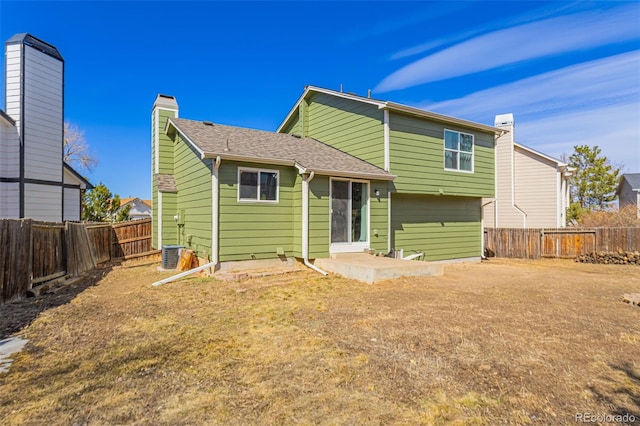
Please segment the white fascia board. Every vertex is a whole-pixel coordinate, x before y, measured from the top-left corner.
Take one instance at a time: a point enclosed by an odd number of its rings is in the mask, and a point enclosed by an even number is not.
[[[307,171],[312,171],[318,175],[322,175],[334,177],[353,178],[358,178],[368,180],[373,180],[390,181],[394,180],[398,176],[392,175],[382,175],[369,173],[349,172],[328,170],[314,169],[307,169]]]
[[[552,157],[526,146],[514,141],[514,146],[537,156],[541,158],[543,158],[554,163],[559,167],[566,167],[567,163]]]
[[[172,127],[194,148],[199,154],[202,159],[206,158],[205,156],[205,152],[194,142],[174,123],[169,119],[166,124],[165,127],[164,132],[166,133],[168,132],[170,127]]]
[[[392,102],[384,102],[379,105],[379,109],[387,109],[408,114],[430,119],[444,123],[453,124],[470,128],[481,131],[500,135],[504,133],[506,129],[503,129],[486,125],[437,113]]]
[[[249,156],[237,155],[226,153],[221,153],[207,152],[202,154],[202,159],[216,159],[218,156],[222,160],[243,162],[256,163],[260,163],[272,165],[292,166],[296,165],[295,161],[272,158],[257,157]]]
[[[369,98],[348,93],[331,90],[313,86],[308,86],[305,94],[310,91],[327,94],[333,96],[339,97],[344,99],[348,99],[380,107],[386,104],[386,102],[384,102]]]
[[[313,86],[306,86],[303,93],[294,105],[276,131],[279,133],[288,123],[291,118],[295,113],[297,111],[300,104],[307,96],[311,92],[322,93],[341,98],[352,100],[377,106],[380,108],[385,103],[379,101],[343,92],[340,92]]]
[[[309,86],[307,86],[302,94],[293,106],[283,121],[276,130],[277,133],[280,133],[284,127],[289,121],[294,114],[294,113],[298,111],[298,108],[301,102],[303,101],[307,94],[309,90]]]

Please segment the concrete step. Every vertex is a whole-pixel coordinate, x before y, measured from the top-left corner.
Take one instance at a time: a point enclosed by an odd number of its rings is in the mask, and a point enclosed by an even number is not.
[[[441,263],[434,263],[396,259],[362,253],[343,253],[332,255],[332,258],[316,259],[314,264],[320,268],[329,272],[336,273],[345,277],[354,279],[370,283],[374,283],[383,280],[409,276],[435,276],[444,274],[444,265]]]

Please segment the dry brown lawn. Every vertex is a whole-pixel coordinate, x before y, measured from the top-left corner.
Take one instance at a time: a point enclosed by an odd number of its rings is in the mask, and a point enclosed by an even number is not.
[[[494,259],[480,264],[448,265],[444,276],[392,280],[372,285],[333,276],[325,278],[307,270],[291,274],[231,282],[196,277],[154,288],[149,284],[171,274],[156,272],[156,265],[124,265],[104,270],[107,276],[81,288],[82,292],[59,306],[43,310],[31,324],[14,333],[30,340],[24,351],[17,355],[9,373],[0,374],[0,424],[138,425],[253,424],[574,424],[576,413],[634,415],[640,422],[640,308],[623,303],[622,294],[640,292],[640,267],[579,264],[569,261],[512,261]],[[5,333],[15,316],[47,301],[29,300],[0,307]]]

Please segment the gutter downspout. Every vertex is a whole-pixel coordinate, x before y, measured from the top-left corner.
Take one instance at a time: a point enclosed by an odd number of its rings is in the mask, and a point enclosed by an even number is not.
[[[383,111],[383,131],[384,153],[384,170],[390,173],[390,116],[389,109],[385,108]],[[391,211],[391,191],[387,183],[387,246],[387,253],[391,253],[391,236],[392,232]]]
[[[513,140],[511,146],[512,151],[511,156],[512,154],[511,173],[511,202],[513,207],[523,215],[523,228],[526,228],[527,213],[517,206],[515,198],[515,187],[516,183],[515,170],[515,151],[513,143]]]
[[[211,252],[211,259],[214,265],[219,263],[219,241],[218,237],[219,223],[219,173],[218,173],[221,162],[221,157],[217,156],[215,159],[212,176],[212,216],[211,220],[212,226],[211,245],[212,243]]]
[[[324,271],[312,264],[310,262],[308,258],[309,230],[309,183],[314,177],[314,172],[312,171],[306,177],[302,174],[302,252],[304,265],[327,277],[328,273]]]
[[[179,279],[209,268],[215,269],[215,266],[218,264],[219,250],[217,230],[219,225],[218,221],[219,203],[219,189],[218,172],[221,162],[220,156],[216,156],[212,176],[212,242],[211,255],[212,261],[204,265],[178,274],[162,280],[153,283],[152,286],[156,287]]]
[[[216,262],[211,262],[205,265],[183,272],[173,276],[153,283],[152,286],[155,287],[174,281],[192,274],[203,270],[208,268],[215,267]]]
[[[484,228],[485,230],[484,221],[484,207],[488,205],[495,202],[495,198],[492,198],[491,200],[481,205],[481,259],[485,258],[484,254],[485,250],[484,239]]]

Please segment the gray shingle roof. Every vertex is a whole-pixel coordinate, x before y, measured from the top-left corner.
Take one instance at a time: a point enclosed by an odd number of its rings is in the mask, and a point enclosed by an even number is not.
[[[177,193],[178,191],[176,183],[173,175],[167,174],[155,174],[154,177],[155,178],[157,187],[160,192]]]
[[[623,175],[623,178],[628,182],[632,189],[640,189],[640,173],[627,173]]]
[[[177,118],[169,118],[170,123],[185,137],[206,157],[216,157],[257,162],[263,162],[269,164],[277,164],[298,165],[308,170],[319,174],[339,176],[366,177],[374,179],[391,180],[394,176],[380,168],[312,138],[301,138],[286,134],[236,127]]]

